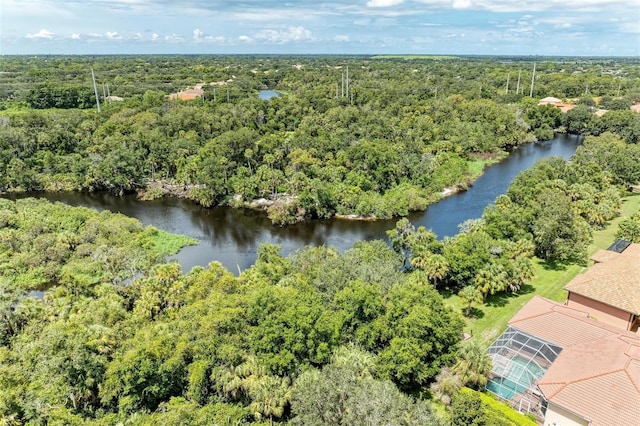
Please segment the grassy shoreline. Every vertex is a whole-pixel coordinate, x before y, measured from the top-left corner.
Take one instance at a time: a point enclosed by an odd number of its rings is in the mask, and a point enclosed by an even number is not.
[[[588,267],[579,264],[551,265],[539,259],[535,259],[534,264],[535,278],[517,293],[505,294],[499,294],[489,297],[486,305],[474,308],[472,312],[474,316],[465,320],[465,332],[469,333],[481,346],[488,347],[506,328],[508,322],[518,310],[522,308],[534,295],[539,295],[562,303],[566,298],[566,293],[563,289],[566,284],[578,274],[584,272]],[[635,194],[624,197],[620,215],[609,223],[606,227],[593,233],[593,240],[588,249],[589,256],[601,249],[606,249],[614,241],[619,222],[640,210],[640,195]],[[446,290],[440,290],[447,304],[458,311],[462,311],[462,304],[458,295]]]

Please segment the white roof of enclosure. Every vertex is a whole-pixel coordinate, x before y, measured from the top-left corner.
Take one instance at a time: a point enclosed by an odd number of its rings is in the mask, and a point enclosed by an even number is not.
[[[492,376],[487,385],[487,389],[503,399],[510,400],[518,394],[524,394],[530,391],[536,393],[535,386],[538,380],[543,376],[562,350],[562,348],[544,340],[530,335],[510,326],[490,347],[488,351],[493,361],[493,367]]]

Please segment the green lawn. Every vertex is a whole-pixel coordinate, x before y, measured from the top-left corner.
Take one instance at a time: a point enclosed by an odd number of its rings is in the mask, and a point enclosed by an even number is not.
[[[182,235],[172,234],[162,230],[157,229],[153,229],[152,236],[152,249],[157,255],[164,256],[173,255],[177,253],[186,246],[191,245],[196,245],[199,243],[197,239]]]
[[[563,265],[552,267],[538,259],[535,263],[536,277],[518,293],[490,296],[486,305],[478,307],[473,311],[474,317],[466,320],[465,332],[471,334],[474,339],[487,348],[505,329],[510,318],[536,294],[560,302],[565,301],[566,293],[563,288],[569,281],[579,273],[587,268],[576,264]],[[623,219],[640,210],[640,195],[625,197],[620,216],[612,221],[605,229],[594,232],[593,241],[588,250],[590,255],[594,253],[599,249],[606,249],[614,241],[619,222]],[[461,310],[462,306],[458,296],[445,290],[441,291],[447,303],[455,309]]]

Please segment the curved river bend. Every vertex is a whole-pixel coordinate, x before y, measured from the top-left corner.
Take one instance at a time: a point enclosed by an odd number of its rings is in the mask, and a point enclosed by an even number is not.
[[[76,206],[83,206],[101,210],[106,209],[137,218],[145,225],[151,225],[169,232],[187,235],[199,239],[200,245],[184,248],[176,257],[185,273],[197,265],[205,266],[212,261],[219,261],[232,272],[248,268],[254,263],[258,246],[263,243],[273,243],[282,245],[282,254],[287,254],[309,245],[322,245],[333,246],[342,251],[348,249],[356,242],[362,240],[386,239],[385,231],[394,227],[397,219],[372,221],[324,220],[310,221],[281,228],[272,225],[264,213],[220,207],[207,209],[185,200],[170,198],[151,201],[138,201],[134,195],[118,197],[102,193],[31,193],[24,196],[38,196]],[[479,218],[487,205],[493,202],[498,195],[505,193],[514,177],[521,171],[529,168],[540,159],[553,156],[569,159],[581,142],[581,138],[569,135],[558,135],[554,140],[539,143],[527,144],[512,152],[507,159],[487,169],[468,191],[452,195],[428,207],[425,212],[413,213],[408,218],[416,227],[422,225],[436,233],[441,238],[457,234],[459,224],[469,219]]]

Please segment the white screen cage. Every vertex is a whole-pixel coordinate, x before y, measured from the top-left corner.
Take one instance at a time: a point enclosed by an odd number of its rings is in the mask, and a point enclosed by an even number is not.
[[[543,376],[562,350],[561,347],[511,327],[510,327],[489,347],[488,352],[493,361],[493,369],[490,379],[486,385],[486,389],[504,400],[508,401],[517,409],[524,412],[535,411],[535,406],[540,405],[540,396],[537,386],[538,380]]]

